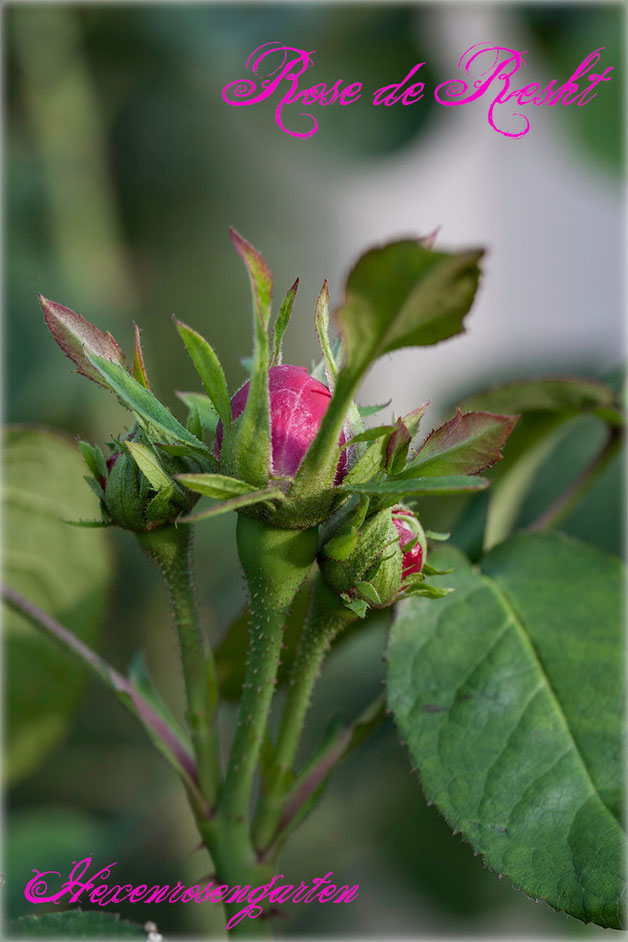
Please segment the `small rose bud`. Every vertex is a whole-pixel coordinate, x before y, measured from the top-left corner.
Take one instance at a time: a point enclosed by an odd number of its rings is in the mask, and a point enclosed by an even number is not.
[[[312,378],[302,366],[279,365],[268,369],[268,383],[270,403],[271,443],[271,473],[277,476],[294,476],[318,430],[331,398],[330,390],[322,383]],[[232,419],[236,419],[243,413],[249,394],[250,382],[246,382],[231,399]],[[340,484],[347,472],[347,452],[343,449],[338,463],[335,484]],[[219,421],[216,432],[215,454],[219,459],[223,437],[223,424]],[[338,446],[345,444],[345,435],[341,433]]]
[[[425,537],[416,516],[409,510],[400,506],[393,508],[393,522],[397,530],[400,546],[403,554],[402,567],[402,580],[413,574],[421,573],[425,556]],[[408,544],[412,544],[409,549],[404,549]]]
[[[405,507],[398,506],[375,513],[365,520],[358,533],[355,549],[346,556],[339,555],[334,547],[333,555],[327,553],[324,545],[318,559],[322,575],[327,585],[344,598],[349,607],[365,602],[375,608],[384,608],[394,603],[403,593],[408,579],[421,573],[427,552],[425,535],[417,517]]]
[[[159,455],[159,463],[165,477],[171,479],[169,486],[158,489],[158,481],[152,485],[122,442],[136,442],[141,446],[139,429],[135,429],[121,438],[106,461],[106,476],[100,473],[97,478],[102,489],[102,501],[108,517],[114,525],[136,532],[142,532],[173,523],[179,516],[188,513],[199,499],[198,495],[181,486],[173,479],[175,474],[201,471],[200,465],[194,459],[170,455],[166,452]]]

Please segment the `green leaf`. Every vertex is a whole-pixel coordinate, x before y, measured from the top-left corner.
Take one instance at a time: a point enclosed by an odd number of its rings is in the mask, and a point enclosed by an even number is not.
[[[439,548],[431,557],[439,566],[456,568],[446,579],[456,591],[438,603],[414,598],[400,604],[388,647],[388,701],[419,770],[426,796],[483,856],[489,866],[529,894],[584,921],[620,929],[625,891],[625,835],[622,828],[624,750],[622,599],[625,573],[617,558],[557,534],[522,534],[493,549],[475,569],[455,547]]]
[[[175,324],[197,371],[203,385],[225,428],[231,424],[231,402],[224,372],[217,356],[210,344],[198,333],[175,317]]]
[[[209,450],[175,419],[169,411],[154,395],[135,380],[119,366],[98,356],[90,355],[89,360],[105,380],[107,384],[125,403],[133,411],[146,421],[167,435],[197,451],[205,453]]]
[[[501,459],[501,451],[517,420],[517,416],[500,415],[486,412],[468,412],[464,414],[458,409],[456,415],[450,420],[431,432],[402,476],[411,476],[418,470],[421,475],[475,474],[488,468]]]
[[[348,415],[352,413],[360,420],[353,399],[361,379],[373,361],[387,353],[408,346],[430,345],[463,330],[463,321],[473,301],[480,274],[478,264],[483,252],[477,251],[456,254],[435,252],[416,241],[407,240],[392,243],[363,255],[347,278],[345,302],[336,314],[336,321],[342,336],[344,361],[336,382],[333,395],[318,431],[297,472],[291,491],[293,498],[308,497],[333,480],[337,459],[337,441]]]
[[[191,413],[195,412],[199,415],[203,429],[215,435],[219,417],[209,397],[201,393],[176,391],[177,397],[182,400]]]
[[[141,343],[139,326],[135,324],[134,358],[133,359],[133,376],[141,385],[150,390],[150,385],[145,367]]]
[[[143,926],[120,919],[120,915],[101,911],[84,911],[77,908],[63,912],[56,912],[39,915],[28,915],[20,917],[13,922],[11,937],[17,939],[49,939],[66,940],[82,939],[115,940],[146,940],[146,932]]]
[[[39,300],[46,322],[58,345],[77,367],[77,371],[100,385],[107,385],[98,371],[94,368],[89,359],[89,354],[95,354],[117,364],[126,371],[128,367],[118,344],[109,332],[104,334],[80,315],[69,309],[40,295]]]
[[[112,565],[108,535],[100,530],[69,527],[60,518],[84,517],[88,519],[100,516],[100,503],[83,482],[84,461],[74,444],[50,430],[9,427],[3,434],[3,518],[5,539],[3,579],[12,588],[67,625],[83,642],[96,643],[107,611],[107,601],[112,580]],[[5,642],[5,714],[6,732],[5,775],[12,781],[32,772],[61,738],[84,689],[84,670],[26,621],[25,617],[3,606]]]
[[[270,366],[280,365],[282,361],[282,340],[290,320],[299,284],[299,279],[297,278],[292,286],[287,292],[281,304],[280,310],[274,328],[272,351]]]
[[[408,479],[396,477],[378,481],[370,481],[366,483],[344,484],[336,489],[343,492],[372,495],[396,496],[400,499],[403,495],[416,497],[434,495],[452,494],[461,492],[482,490],[489,486],[489,481],[483,478],[475,476],[452,475],[440,477],[421,477]]]
[[[142,473],[146,478],[151,486],[155,491],[159,491],[163,488],[172,488],[172,480],[162,467],[157,457],[154,453],[151,448],[139,442],[127,440],[124,444]]]
[[[503,383],[468,397],[460,405],[465,410],[477,410],[511,414],[535,411],[570,412],[574,415],[611,407],[615,402],[615,395],[612,388],[603,382],[587,378],[565,377],[549,377],[543,378]]]
[[[483,251],[456,253],[434,252],[415,241],[403,240],[372,250],[361,257],[348,276],[345,302],[336,314],[336,320],[342,336],[346,367],[352,374],[361,373],[377,358],[402,347],[434,344],[461,331],[464,318],[473,301],[480,274],[478,266]]]
[[[252,491],[251,485],[238,479],[219,474],[190,474],[176,475],[176,479],[191,490],[202,495],[221,500],[242,495],[249,495]]]

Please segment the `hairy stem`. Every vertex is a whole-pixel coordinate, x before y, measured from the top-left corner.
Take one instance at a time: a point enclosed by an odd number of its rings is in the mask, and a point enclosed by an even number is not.
[[[199,783],[208,803],[213,807],[217,799],[219,780],[218,752],[213,722],[215,710],[217,688],[213,658],[203,641],[199,626],[193,582],[191,561],[192,535],[190,526],[167,526],[137,535],[140,545],[158,566],[167,589],[179,641],[187,701],[186,719],[191,735],[197,762]]]
[[[315,558],[318,547],[318,528],[306,530],[287,530],[269,526],[264,522],[239,515],[237,527],[238,551],[249,590],[251,617],[249,659],[235,735],[218,811],[220,816],[248,830],[249,808],[253,782],[272,699],[283,639],[283,630],[290,606]]]
[[[527,528],[532,531],[546,531],[554,528],[567,518],[604,472],[619,450],[623,440],[622,430],[614,427],[610,432],[604,446],[562,494]]]
[[[326,586],[319,573],[313,587],[309,613],[297,648],[288,683],[288,688],[277,745],[276,754],[266,792],[261,798],[254,828],[254,841],[261,851],[271,843],[282,814],[285,797],[291,783],[291,774],[312,692],[323,661],[333,640],[339,632],[357,617],[345,607],[339,597]]]

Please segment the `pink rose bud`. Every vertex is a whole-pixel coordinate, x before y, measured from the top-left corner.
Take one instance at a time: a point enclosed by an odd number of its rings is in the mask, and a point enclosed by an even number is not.
[[[413,574],[420,573],[423,565],[423,548],[416,532],[409,523],[405,521],[404,516],[415,520],[412,512],[404,508],[395,508],[393,512],[393,521],[399,537],[399,543],[403,553],[402,570],[402,580]],[[416,539],[415,544],[408,551],[404,550],[404,546]]]
[[[268,381],[270,402],[271,448],[272,474],[279,476],[294,476],[318,430],[331,398],[330,390],[322,383],[312,378],[304,367],[288,365],[277,365],[268,370]],[[231,413],[234,420],[244,412],[251,382],[247,382],[231,399]],[[339,484],[347,473],[347,452],[342,450],[338,464],[334,484]],[[219,421],[216,432],[215,454],[219,459],[223,436],[223,424]],[[340,436],[339,447],[345,443],[344,431]]]

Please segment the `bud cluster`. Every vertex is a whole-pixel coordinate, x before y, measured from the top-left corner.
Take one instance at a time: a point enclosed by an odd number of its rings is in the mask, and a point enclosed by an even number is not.
[[[376,358],[404,346],[431,344],[460,330],[477,285],[481,252],[445,253],[433,251],[433,240],[402,240],[365,253],[347,279],[345,303],[335,315],[341,338],[334,345],[329,338],[328,289],[325,281],[317,299],[314,321],[324,358],[311,374],[301,366],[282,364],[282,342],[296,298],[298,279],[286,293],[271,331],[272,276],[260,253],[232,229],[231,238],[248,271],[253,301],[253,354],[249,378],[231,397],[219,357],[202,335],[176,319],[175,324],[206,392],[180,393],[189,411],[185,426],[152,394],[136,327],[134,356],[130,367],[116,341],[70,309],[40,297],[46,320],[57,342],[83,375],[112,391],[135,418],[133,429],[113,442],[107,459],[97,447],[80,444],[93,478],[89,482],[100,498],[104,522],[141,532],[234,510],[273,529],[306,531],[321,528],[323,535],[318,558],[323,579],[358,616],[412,594],[437,596],[445,591],[426,584],[425,577],[436,573],[427,562],[427,539],[414,508],[422,496],[481,490],[489,484],[477,474],[495,462],[516,419],[487,413],[460,413],[432,432],[417,450],[411,449],[427,404],[387,425],[365,428],[363,419],[385,407],[359,408],[353,400],[363,376]],[[214,499],[209,509],[188,516],[201,495]],[[430,289],[424,295],[419,292],[425,279]]]

